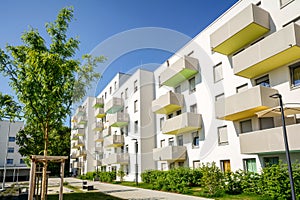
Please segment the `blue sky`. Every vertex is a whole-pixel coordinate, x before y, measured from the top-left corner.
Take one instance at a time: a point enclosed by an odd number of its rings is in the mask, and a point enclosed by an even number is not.
[[[188,37],[192,38],[234,4],[238,0],[211,0],[207,1],[195,0],[88,0],[42,0],[12,0],[10,1],[1,1],[0,23],[1,27],[0,32],[0,48],[4,48],[6,44],[16,45],[20,44],[20,37],[22,33],[30,27],[37,28],[43,36],[48,39],[43,24],[54,20],[59,10],[66,6],[74,6],[74,20],[70,25],[69,36],[78,36],[81,42],[79,50],[75,57],[79,58],[84,54],[94,52],[102,54],[110,58],[110,55],[105,55],[106,50],[102,52],[95,51],[95,47],[108,39],[125,31],[146,27],[158,27],[176,31]],[[166,60],[173,52],[161,50],[160,49],[145,48],[125,53],[121,55],[112,61],[110,60],[108,68],[98,86],[97,93],[118,71],[127,72],[140,66],[147,68],[153,68]],[[0,75],[0,91],[4,93],[13,94],[8,85],[8,80]],[[175,40],[168,43],[172,43],[174,51],[184,45],[187,41],[182,40],[175,42]],[[140,39],[147,40],[147,38],[141,35]],[[116,48],[122,47],[123,43],[121,42]],[[116,49],[110,49],[111,52]]]

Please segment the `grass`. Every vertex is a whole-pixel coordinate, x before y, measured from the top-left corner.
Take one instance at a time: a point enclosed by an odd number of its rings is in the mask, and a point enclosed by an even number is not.
[[[121,200],[121,198],[119,198],[107,195],[103,193],[97,192],[88,192],[84,193],[68,193],[63,195],[63,199],[66,200],[80,200],[84,199],[91,200],[89,199],[96,200]],[[60,196],[56,194],[54,195],[49,195],[47,196],[47,200],[57,200],[59,197]]]

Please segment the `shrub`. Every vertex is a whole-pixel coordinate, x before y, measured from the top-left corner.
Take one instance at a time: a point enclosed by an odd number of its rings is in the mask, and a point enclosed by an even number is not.
[[[201,184],[203,187],[206,196],[211,197],[221,196],[224,190],[223,189],[224,182],[223,181],[224,174],[221,171],[216,165],[214,162],[212,164],[208,163],[205,165],[206,164],[202,164],[201,169],[202,175]]]

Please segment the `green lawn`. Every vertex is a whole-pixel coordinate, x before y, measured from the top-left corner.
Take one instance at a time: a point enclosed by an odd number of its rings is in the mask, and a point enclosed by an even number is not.
[[[121,198],[119,198],[111,196],[98,192],[87,192],[85,193],[67,193],[63,195],[63,199],[66,200],[80,200],[84,199],[89,200],[121,200]],[[59,196],[60,195],[48,195],[47,198],[47,200],[58,200]]]

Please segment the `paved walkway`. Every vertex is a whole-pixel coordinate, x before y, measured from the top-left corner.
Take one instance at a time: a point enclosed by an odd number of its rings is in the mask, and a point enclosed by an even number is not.
[[[113,196],[125,199],[132,200],[208,200],[205,198],[195,197],[186,195],[171,193],[152,190],[142,189],[133,187],[129,187],[120,185],[103,183],[99,182],[87,181],[87,185],[93,185],[95,190],[92,191],[97,191]],[[64,181],[69,183],[69,185],[80,187],[82,187],[82,180],[74,178],[65,178]],[[48,189],[52,190],[53,193],[56,193],[55,189],[59,189],[55,187],[50,187],[52,186],[58,185],[60,179],[56,178],[52,178],[50,179],[49,180],[49,186],[50,186]],[[73,192],[69,190],[65,188],[63,192]]]

